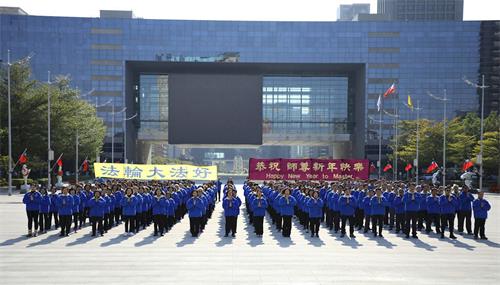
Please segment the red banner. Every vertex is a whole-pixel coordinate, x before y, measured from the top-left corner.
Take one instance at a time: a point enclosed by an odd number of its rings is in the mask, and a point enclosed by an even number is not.
[[[249,179],[254,180],[325,180],[329,181],[348,178],[357,179],[368,179],[369,175],[369,161],[361,159],[261,159],[251,158],[249,161]]]

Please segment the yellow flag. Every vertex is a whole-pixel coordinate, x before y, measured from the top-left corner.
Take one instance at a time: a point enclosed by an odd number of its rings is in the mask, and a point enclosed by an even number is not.
[[[410,95],[408,95],[407,104],[409,108],[413,111],[413,105]]]

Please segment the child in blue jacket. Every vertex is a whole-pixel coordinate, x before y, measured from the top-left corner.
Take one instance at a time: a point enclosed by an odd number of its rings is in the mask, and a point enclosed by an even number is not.
[[[28,232],[27,237],[37,236],[38,226],[38,218],[40,206],[42,198],[41,194],[36,190],[36,187],[32,187],[30,191],[26,193],[23,197],[23,202],[26,206],[26,211],[28,219]],[[32,230],[34,224],[34,232]]]
[[[491,208],[491,207],[488,201],[484,199],[484,192],[480,192],[478,193],[478,197],[473,203],[473,209],[475,221],[474,228],[474,238],[478,240],[478,233],[480,234],[480,238],[483,240],[487,240],[487,237],[485,235],[485,224],[487,217],[487,213]]]

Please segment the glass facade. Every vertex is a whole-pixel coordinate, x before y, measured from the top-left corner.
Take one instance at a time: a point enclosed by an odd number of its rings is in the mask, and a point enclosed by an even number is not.
[[[139,110],[139,120],[140,122],[138,138],[142,140],[167,140],[168,128],[168,75],[140,75]]]
[[[355,63],[365,65],[364,102],[352,102],[363,105],[365,122],[359,122],[365,129],[366,156],[370,155],[370,147],[377,145],[378,125],[368,118],[377,114],[376,100],[393,82],[397,83],[399,93],[389,97],[384,104],[392,114],[398,107],[401,119],[415,118],[415,114],[405,108],[402,103],[408,94],[422,107],[421,118],[442,120],[442,105],[427,95],[427,91],[440,95],[445,88],[449,97],[447,117],[478,109],[477,93],[464,83],[461,78],[478,78],[480,59],[479,49],[481,21],[406,22],[391,21],[379,22],[286,22],[198,21],[98,18],[82,18],[0,15],[0,56],[4,60],[10,48],[12,61],[35,52],[32,62],[33,78],[46,81],[49,69],[53,75],[70,74],[73,86],[85,92],[94,89],[91,103],[103,104],[112,98],[118,111],[125,106],[125,61],[202,61],[206,59],[220,60],[222,54],[238,54],[232,60],[251,63]],[[295,121],[279,125],[283,119],[295,120],[310,132],[343,132],[342,120],[349,116],[349,108],[344,107],[345,95],[339,86],[343,84],[342,79],[302,78],[298,75],[299,85],[287,77],[265,78],[265,88],[273,88],[273,91],[263,90],[264,113],[272,118],[272,132],[291,132],[299,130]],[[168,122],[162,121],[162,93],[168,90],[153,90],[153,82],[162,79],[144,76],[142,87],[152,95],[141,100],[140,135],[146,128],[163,129]],[[384,117],[383,134],[384,143],[393,134],[392,122],[389,117]],[[111,109],[108,104],[97,111],[107,125],[111,125]],[[308,85],[321,87],[316,102],[303,91]],[[274,92],[274,86],[290,88],[301,87],[300,95],[288,90],[283,94]],[[120,157],[116,150],[121,148],[123,136],[115,137],[115,157]],[[123,125],[117,118],[115,135],[123,133]],[[109,150],[110,137],[105,143],[105,153]],[[290,106],[285,106],[280,101],[288,100]],[[147,124],[152,118],[161,122]],[[279,103],[273,107],[275,98]]]

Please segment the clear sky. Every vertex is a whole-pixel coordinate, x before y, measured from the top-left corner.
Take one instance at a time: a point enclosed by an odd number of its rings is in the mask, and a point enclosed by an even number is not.
[[[267,20],[290,21],[332,21],[336,20],[338,4],[365,3],[371,3],[371,13],[376,13],[376,0],[0,0],[0,6],[17,6],[22,8],[30,15],[89,17],[99,17],[99,10],[133,10],[136,17],[151,19],[186,19],[209,20]],[[500,0],[464,0],[464,20],[500,20]]]

